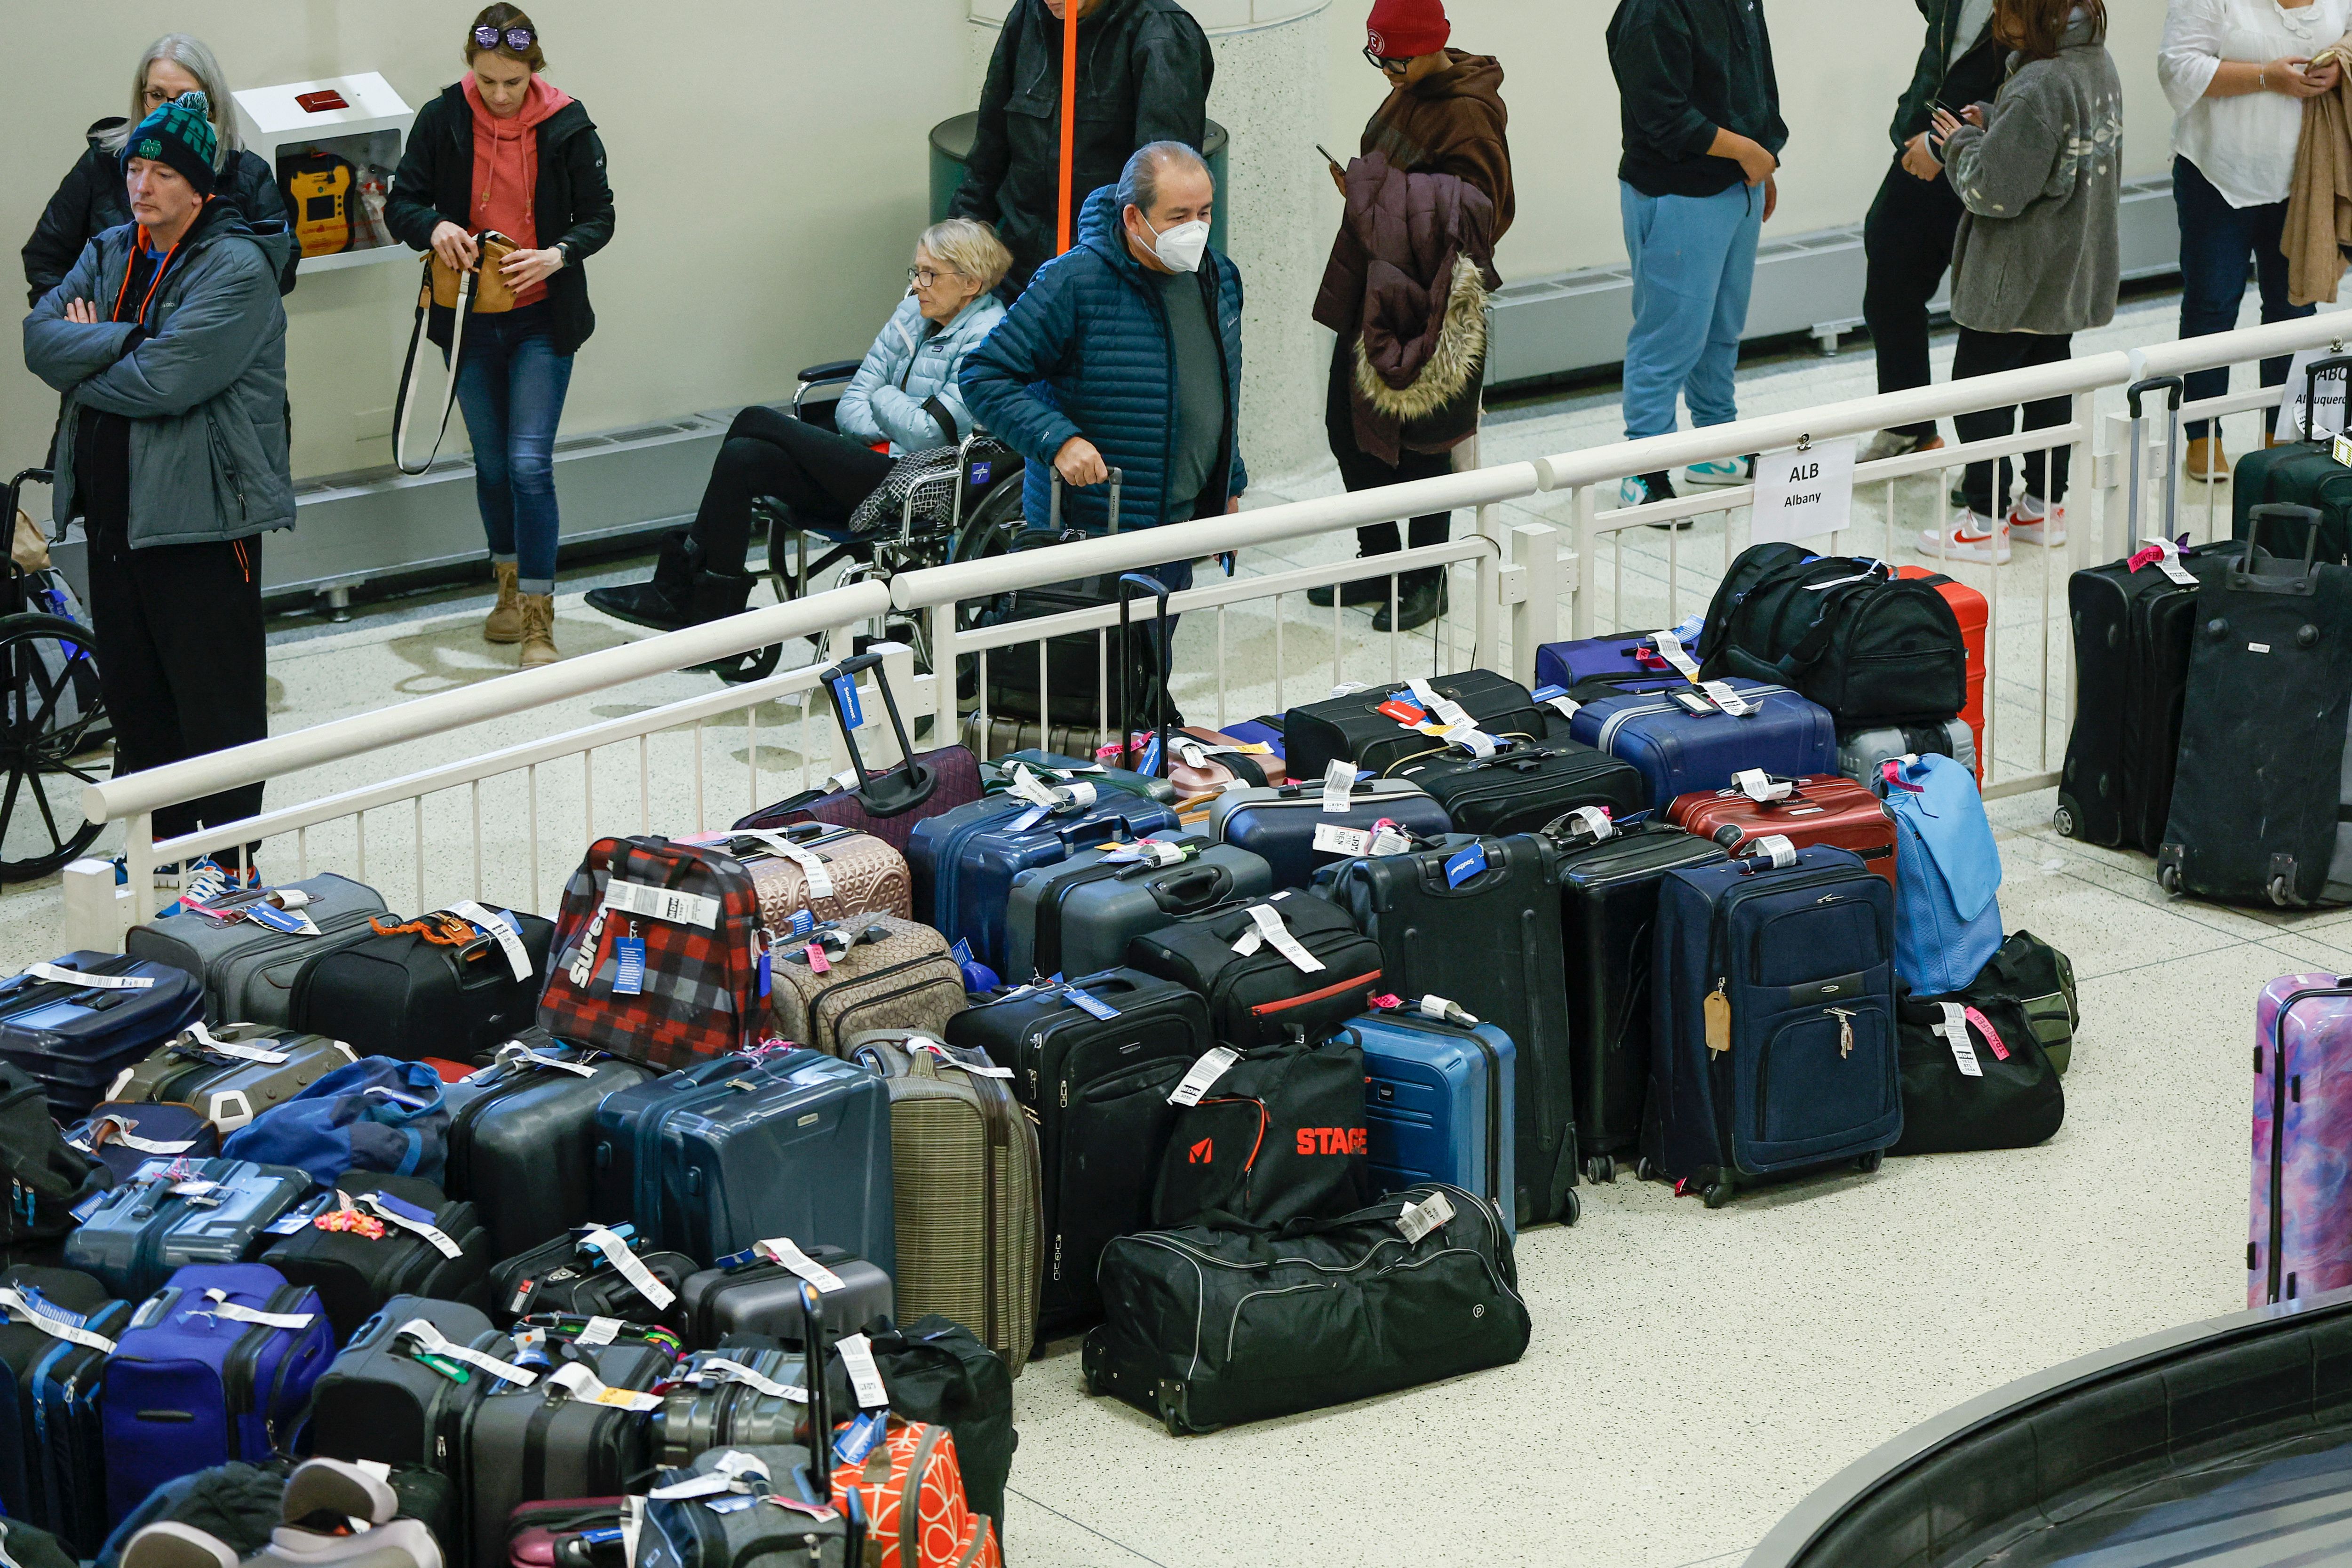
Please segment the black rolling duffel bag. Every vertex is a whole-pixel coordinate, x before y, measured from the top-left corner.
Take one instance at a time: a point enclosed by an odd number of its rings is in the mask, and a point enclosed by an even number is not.
[[[1106,1247],[1097,1274],[1107,1319],[1084,1340],[1083,1366],[1089,1393],[1113,1394],[1156,1416],[1176,1436],[1329,1406],[1518,1360],[1529,1341],[1530,1319],[1518,1295],[1511,1244],[1495,1206],[1460,1186],[1412,1186],[1339,1219],[1299,1219],[1278,1228],[1244,1227],[1229,1221],[1121,1237]]]

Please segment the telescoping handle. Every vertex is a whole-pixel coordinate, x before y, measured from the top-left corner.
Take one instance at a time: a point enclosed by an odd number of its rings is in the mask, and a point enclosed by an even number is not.
[[[933,772],[918,762],[888,681],[882,654],[870,652],[842,661],[823,672],[820,679],[829,697],[859,782],[856,793],[861,803],[871,815],[884,818],[901,815],[919,806],[930,798],[938,784]],[[861,715],[854,711],[856,676],[869,669],[873,670],[902,755],[902,763],[879,774],[867,773],[855,734]]]
[[[2305,391],[2302,435],[2305,439],[2315,442],[2326,439],[2317,429],[2316,385],[2323,377],[2333,376],[2347,380],[2348,391],[2352,391],[2352,355],[2336,354],[2314,360],[2305,368]]]
[[[1108,466],[1108,535],[1116,536],[1119,528],[1123,476],[1123,468]],[[1058,469],[1049,463],[1049,530],[1058,536],[1061,531],[1063,479]]]
[[[1167,679],[1171,652],[1168,634],[1171,590],[1153,576],[1143,573],[1128,573],[1118,579],[1120,691],[1119,729],[1122,767],[1134,770],[1132,738],[1136,704],[1132,686],[1134,665],[1131,649],[1130,608],[1135,593],[1151,594],[1156,601],[1153,639],[1155,649],[1153,687],[1156,693],[1155,731],[1157,741],[1152,765],[1152,776],[1168,776],[1169,724]]]
[[[2171,538],[2177,515],[2178,477],[2180,461],[2180,411],[2186,386],[2181,377],[2168,375],[2143,379],[2126,390],[2131,426],[2131,447],[2126,529],[2126,556],[2136,553],[2144,531],[2141,490],[2144,467],[2145,428],[2142,404],[2143,395],[2160,390],[2166,392],[2169,423],[2168,430],[2164,536]]]

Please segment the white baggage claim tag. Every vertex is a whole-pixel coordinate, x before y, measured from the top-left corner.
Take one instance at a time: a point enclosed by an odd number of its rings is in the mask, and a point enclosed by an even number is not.
[[[1195,1063],[1168,1097],[1168,1103],[1190,1107],[1197,1105],[1206,1092],[1240,1058],[1240,1052],[1229,1047],[1218,1046],[1204,1053]]]
[[[667,1309],[676,1299],[675,1293],[646,1267],[624,1240],[609,1228],[600,1227],[583,1237],[582,1245],[595,1249],[625,1279],[637,1292],[658,1310]]]
[[[497,942],[508,961],[514,978],[520,982],[530,979],[532,969],[527,952],[518,931],[509,921],[477,901],[468,900],[449,906],[449,910],[488,933]]]
[[[1257,904],[1248,910],[1255,928],[1244,932],[1232,945],[1232,951],[1241,956],[1248,956],[1255,952],[1262,944],[1270,942],[1279,953],[1302,973],[1318,973],[1326,966],[1309,952],[1286,928],[1277,912],[1269,904]]]
[[[236,1042],[223,1040],[215,1037],[201,1022],[191,1026],[186,1033],[186,1039],[211,1051],[237,1059],[270,1065],[282,1065],[289,1059],[286,1053]]]
[[[1352,809],[1352,792],[1358,771],[1353,762],[1343,759],[1335,759],[1327,766],[1321,799],[1321,808],[1325,813],[1344,814]]]
[[[1455,1211],[1444,1192],[1435,1192],[1418,1204],[1405,1205],[1395,1223],[1409,1243],[1417,1243],[1425,1237],[1454,1217]]]
[[[100,975],[69,969],[45,962],[33,963],[21,972],[21,975],[49,982],[109,990],[150,989],[157,983],[154,977],[131,975]]]
[[[1943,1036],[1950,1047],[1958,1068],[1965,1077],[1982,1078],[1982,1069],[1969,1035],[1964,1005],[1944,1002],[1938,1005],[1942,1016],[1941,1022],[1935,1026],[1935,1032]]]
[[[812,1258],[787,1237],[757,1241],[751,1250],[785,1268],[797,1277],[816,1288],[820,1293],[841,1291],[846,1284],[837,1274]]]

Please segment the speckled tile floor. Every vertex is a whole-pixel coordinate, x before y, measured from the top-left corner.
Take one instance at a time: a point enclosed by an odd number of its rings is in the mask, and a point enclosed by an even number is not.
[[[2006,917],[2072,954],[2084,1009],[2063,1132],[2032,1152],[1915,1159],[1754,1196],[1717,1214],[1633,1180],[1585,1190],[1582,1223],[1528,1232],[1517,1254],[1535,1339],[1518,1365],[1340,1409],[1177,1442],[1136,1411],[1080,1391],[1076,1341],[1055,1345],[1016,1384],[1022,1440],[1007,1526],[1012,1559],[1039,1568],[1368,1561],[1383,1535],[1416,1563],[1676,1568],[1733,1563],[1802,1493],[1890,1435],[1962,1399],[2070,1356],[2240,1305],[2247,1136],[2245,1046],[2255,994],[2269,977],[2298,968],[2352,968],[2352,910],[2292,917],[2174,901],[2155,888],[2145,858],[2092,849],[2053,834],[2048,791],[1995,802]],[[493,677],[507,663],[473,631],[482,599],[453,593],[328,627],[291,619],[273,634],[272,722],[280,731]],[[486,787],[485,884],[492,897],[547,906],[590,821],[579,768],[542,778],[535,900],[519,789]],[[2064,733],[2025,678],[2045,631],[2041,552],[2024,549],[2004,572],[1996,748],[2009,772],[2032,772]],[[368,841],[392,902],[415,902],[408,846],[421,836],[431,897],[448,898],[471,879],[474,849],[461,798],[372,826]],[[650,798],[640,798],[635,755],[606,755],[594,770],[594,823],[611,830],[692,820],[695,769],[681,738],[649,752]],[[710,819],[784,792],[793,757],[781,710],[761,716],[756,785],[745,725],[712,722],[702,740]],[[1490,462],[1615,439],[1614,392],[1601,390],[1497,412],[1484,440]],[[1775,360],[1744,376],[1751,412],[1867,392],[1867,353]],[[580,700],[499,730],[500,744],[709,691],[709,678],[684,675]],[[22,963],[57,950],[55,882],[0,893],[0,959]],[[1662,533],[1629,541],[1622,606],[1609,573],[1603,605],[1650,625],[1668,611]],[[558,632],[568,653],[614,645],[631,635],[579,604],[584,587],[641,569],[617,563],[565,581]],[[1197,718],[1212,718],[1214,616],[1188,617],[1179,642],[1180,699]],[[1328,681],[1329,621],[1297,605],[1286,627],[1294,695]],[[1228,669],[1271,669],[1272,618],[1255,605],[1227,616]],[[2086,349],[2164,336],[2175,302],[2143,299]],[[1360,679],[1387,674],[1388,655],[1350,612],[1339,637],[1341,668]],[[280,803],[383,775],[339,766],[272,785]],[[1252,572],[1338,558],[1349,543],[1327,538],[1245,562]],[[1941,487],[1923,479],[1896,497],[1898,529],[1931,523]],[[1721,516],[1679,537],[1682,564],[1722,561]],[[402,752],[402,772],[481,748],[447,737]],[[350,836],[319,833],[312,861],[351,869]],[[1273,705],[1271,679],[1230,693],[1232,719]],[[1449,658],[1424,637],[1399,654],[1408,670]]]

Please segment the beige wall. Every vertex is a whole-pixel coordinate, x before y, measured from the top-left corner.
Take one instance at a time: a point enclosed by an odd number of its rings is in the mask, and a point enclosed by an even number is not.
[[[706,0],[693,7],[647,8],[640,0],[539,0],[555,81],[583,100],[604,131],[620,212],[615,241],[589,265],[600,329],[579,360],[564,426],[580,432],[782,395],[799,364],[861,351],[900,289],[899,271],[927,205],[926,129],[976,94],[968,0]],[[122,106],[130,62],[152,35],[194,19],[237,83],[255,86],[373,68],[415,105],[459,74],[457,46],[472,7],[442,0],[112,0],[101,8],[35,0],[0,0],[16,72],[0,110],[10,170],[0,180],[0,235],[23,236],[80,148],[82,126]],[[1457,43],[1503,57],[1517,167],[1519,218],[1500,259],[1513,279],[1618,258],[1616,103],[1602,47],[1606,0],[1454,0]],[[1920,24],[1908,0],[1779,0],[1774,12],[1783,89],[1794,133],[1776,228],[1788,232],[1859,219],[1885,164],[1884,127],[1916,51]],[[334,472],[386,463],[391,402],[409,325],[415,272],[404,262],[308,277],[289,302],[298,473]],[[2116,5],[2114,47],[2130,97],[2129,171],[2163,169],[2167,122],[2150,66],[2161,16],[2153,0]],[[1381,88],[1359,55],[1364,0],[1339,0],[1329,13],[1330,146],[1347,156]],[[8,470],[38,458],[54,418],[55,398],[13,361],[0,374],[0,463]],[[1314,159],[1311,148],[1236,149],[1236,157]],[[1338,216],[1334,195],[1304,222],[1318,231]],[[1235,210],[1235,223],[1297,219]],[[708,42],[664,37],[688,26]]]

